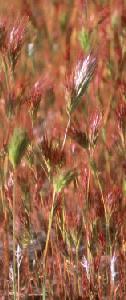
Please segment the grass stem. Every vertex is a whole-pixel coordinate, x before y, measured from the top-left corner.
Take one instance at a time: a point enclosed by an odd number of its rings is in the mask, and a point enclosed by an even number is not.
[[[16,208],[16,191],[17,177],[16,170],[14,170],[14,179],[13,194],[13,286],[14,300],[16,300],[16,239],[15,228],[15,224]]]

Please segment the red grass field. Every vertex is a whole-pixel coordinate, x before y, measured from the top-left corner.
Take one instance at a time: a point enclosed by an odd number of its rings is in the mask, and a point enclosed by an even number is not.
[[[92,1],[76,0],[5,0],[1,0],[0,7],[0,299],[80,300],[126,300],[126,294],[126,0],[96,0]]]

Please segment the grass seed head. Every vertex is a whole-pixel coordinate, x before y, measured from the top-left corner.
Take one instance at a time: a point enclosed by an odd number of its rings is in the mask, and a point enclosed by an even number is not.
[[[102,118],[102,114],[100,110],[97,109],[93,111],[90,116],[88,126],[88,134],[89,140],[91,145],[95,145],[95,143],[96,143],[99,132],[99,130],[101,126]]]
[[[8,152],[9,150],[9,158],[13,166],[13,168],[16,168],[19,164],[29,143],[29,139],[26,130],[25,130],[21,128],[15,128],[12,136],[10,142]]]
[[[70,170],[68,171],[64,174],[60,175],[59,176],[54,178],[54,180],[53,184],[55,193],[59,193],[73,181],[75,181],[77,177],[77,172],[74,170]]]
[[[69,81],[68,80],[67,95],[68,101],[67,110],[69,114],[73,113],[78,106],[81,100],[81,99],[85,92],[93,76],[94,72],[96,68],[97,60],[95,56],[91,53],[85,58],[83,58],[79,59],[77,63],[73,72],[74,73],[71,73]]]
[[[8,45],[7,43],[8,56],[12,66],[14,68],[16,64],[21,51],[22,47],[24,43],[25,34],[26,28],[28,21],[28,17],[25,16],[21,18],[23,19],[17,19],[17,20],[13,25],[13,26],[8,35]]]

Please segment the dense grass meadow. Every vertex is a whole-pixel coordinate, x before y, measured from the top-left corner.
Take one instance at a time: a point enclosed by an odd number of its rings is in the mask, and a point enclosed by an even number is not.
[[[0,7],[0,300],[27,300],[31,299],[52,300],[126,300],[126,0],[0,0]]]

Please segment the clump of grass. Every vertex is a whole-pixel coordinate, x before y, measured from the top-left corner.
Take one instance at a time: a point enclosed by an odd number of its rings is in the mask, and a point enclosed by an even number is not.
[[[125,199],[126,191],[126,165],[125,146],[126,142],[125,71],[125,5],[122,0],[115,3],[79,2],[77,7],[74,0],[68,3],[57,1],[48,1],[47,6],[39,2],[30,4],[26,1],[20,3],[23,16],[14,19],[10,12],[10,18],[0,17],[0,167],[0,225],[4,249],[8,247],[5,252],[3,260],[6,273],[4,280],[5,296],[17,299],[25,295],[45,299],[112,299],[124,299],[126,292],[125,255],[126,249],[125,226],[126,203]],[[8,10],[3,1],[3,12]],[[13,2],[14,8],[18,7],[19,3]],[[13,249],[13,263],[12,260],[12,247]],[[8,285],[8,294],[5,292]]]

